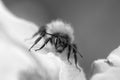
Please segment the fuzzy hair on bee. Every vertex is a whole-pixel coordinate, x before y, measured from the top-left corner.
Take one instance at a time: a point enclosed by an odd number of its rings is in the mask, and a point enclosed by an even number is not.
[[[77,59],[77,53],[82,57],[83,57],[78,50],[76,44],[74,42],[74,37],[73,33],[74,33],[73,29],[70,24],[68,24],[64,22],[61,20],[55,20],[57,21],[53,21],[39,28],[39,30],[34,34],[32,38],[33,38],[38,35],[41,36],[37,38],[34,43],[30,48],[29,51],[43,38],[45,39],[45,40],[42,46],[39,48],[34,51],[36,51],[40,50],[45,47],[45,46],[49,41],[53,47],[54,46],[56,52],[61,54],[63,51],[67,50],[68,54],[67,52],[67,59],[69,63],[71,63],[69,59],[70,59],[70,55],[73,54],[74,60],[76,67],[77,68],[79,69],[78,65],[76,64],[78,64]],[[46,36],[50,35],[49,36],[49,37]]]

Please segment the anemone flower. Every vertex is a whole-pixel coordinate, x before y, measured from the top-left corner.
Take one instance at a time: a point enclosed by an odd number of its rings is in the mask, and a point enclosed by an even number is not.
[[[37,51],[39,52],[33,51],[29,51],[30,46],[34,43],[34,42],[37,37],[31,40],[25,40],[31,37],[34,33],[38,31],[38,26],[31,22],[18,17],[12,14],[4,5],[2,1],[3,0],[0,0],[0,80],[74,80],[86,80],[81,78],[83,77],[84,79],[84,73],[81,67],[81,72],[79,72],[77,71],[75,66],[68,64],[67,64],[58,56],[54,55],[54,53],[52,52],[48,52],[45,50]],[[74,73],[71,72],[74,72],[70,70],[74,69],[75,69]],[[72,77],[71,79],[67,77]],[[38,47],[40,45],[39,43]],[[79,77],[76,76],[79,75]],[[73,37],[72,35],[71,37]],[[72,66],[72,69],[71,68]],[[77,74],[74,74],[75,73]]]
[[[92,69],[93,73],[93,76],[92,74],[91,80],[120,80],[120,47],[117,48],[110,53],[106,59],[99,59],[94,61],[92,65],[93,71]]]

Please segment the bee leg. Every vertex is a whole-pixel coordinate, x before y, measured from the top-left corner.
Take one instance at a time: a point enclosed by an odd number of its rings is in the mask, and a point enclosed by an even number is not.
[[[38,49],[34,50],[36,51],[41,50],[50,40],[50,38],[49,38],[47,39],[46,39],[44,44]]]
[[[45,33],[45,29],[46,27],[45,26],[41,26],[37,32],[33,34],[33,36],[28,39],[25,40],[27,40],[31,39],[38,35],[39,33],[41,35]]]
[[[38,35],[39,33],[42,37],[43,36],[46,34],[45,29],[46,26],[41,26],[41,28],[39,28],[39,29],[31,38],[31,39]]]
[[[76,49],[73,48],[73,52],[75,64],[76,68],[80,71],[81,71],[79,67],[78,68],[77,57],[76,53],[77,53]]]
[[[74,53],[74,55],[75,65],[78,70],[81,71],[79,67],[78,68],[77,57],[76,53]]]
[[[52,45],[55,45],[56,39],[55,37],[51,37],[50,41]]]
[[[68,50],[67,59],[70,64],[73,64],[71,63],[69,57],[70,59],[71,47],[72,46],[68,45]]]
[[[50,42],[53,46],[53,41],[51,37]]]
[[[32,37],[33,39],[36,35],[40,34],[40,35],[44,34],[46,29],[45,30],[46,26],[41,26],[39,29]]]
[[[30,48],[29,51],[40,41],[42,37],[40,37],[36,39],[34,43]]]
[[[56,51],[57,49],[57,47],[60,41],[59,38],[56,38],[55,45]]]
[[[72,44],[74,49],[76,50],[76,54],[77,52],[82,59],[83,57],[79,51],[77,50],[77,46],[74,44]]]

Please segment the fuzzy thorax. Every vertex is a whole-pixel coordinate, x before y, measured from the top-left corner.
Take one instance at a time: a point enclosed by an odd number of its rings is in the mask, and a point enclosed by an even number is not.
[[[70,24],[64,22],[60,20],[55,20],[57,21],[52,21],[51,23],[47,24],[47,33],[51,33],[52,34],[56,33],[60,33],[67,34],[70,38],[72,43],[74,40],[74,34],[73,36],[74,31]]]

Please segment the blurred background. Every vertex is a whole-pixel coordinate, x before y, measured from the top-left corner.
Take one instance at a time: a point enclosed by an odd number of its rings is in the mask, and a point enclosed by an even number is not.
[[[117,48],[120,44],[120,0],[3,0],[3,1],[7,7],[11,12],[17,16],[33,22],[39,26],[43,25],[47,23],[52,20],[60,18],[61,19],[69,23],[71,23],[75,31],[75,42],[77,43],[79,50],[82,54],[85,57],[82,59],[79,57],[80,64],[84,69],[87,75],[87,77],[89,77],[91,72],[90,73],[91,64],[93,61],[99,58],[105,58],[113,49]]]

